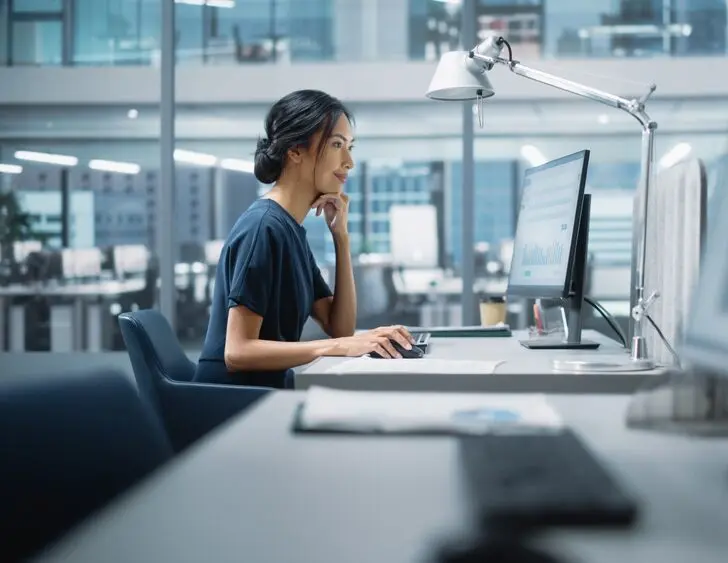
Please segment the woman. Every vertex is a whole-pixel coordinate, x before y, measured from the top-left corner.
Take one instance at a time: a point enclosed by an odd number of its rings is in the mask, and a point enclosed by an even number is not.
[[[347,229],[348,197],[342,192],[348,173],[355,166],[351,154],[353,142],[351,114],[340,101],[320,91],[302,90],[287,95],[272,106],[265,120],[266,138],[259,140],[256,151],[254,172],[258,181],[275,186],[241,215],[226,240],[219,261],[208,329],[195,379],[202,382],[265,386],[280,388],[291,386],[292,368],[325,356],[359,356],[375,351],[385,357],[399,357],[390,339],[409,349],[413,339],[403,327],[385,327],[354,336],[356,320],[356,300]],[[325,283],[312,255],[302,223],[311,209],[324,216],[332,235],[336,253],[335,294]],[[311,315],[331,339],[300,343],[301,331]]]

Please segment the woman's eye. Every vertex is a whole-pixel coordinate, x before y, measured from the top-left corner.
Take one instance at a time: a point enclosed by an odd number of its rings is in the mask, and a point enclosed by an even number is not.
[[[333,147],[338,149],[342,147],[343,145],[340,141],[336,141],[333,143]]]

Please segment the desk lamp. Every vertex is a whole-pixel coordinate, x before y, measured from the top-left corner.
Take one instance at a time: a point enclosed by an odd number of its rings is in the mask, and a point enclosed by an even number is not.
[[[648,308],[659,295],[654,293],[644,298],[645,256],[647,220],[647,202],[652,181],[654,154],[654,135],[657,125],[645,111],[645,104],[656,88],[653,83],[641,98],[629,99],[608,93],[538,70],[530,68],[513,59],[511,46],[504,37],[491,36],[469,51],[453,51],[443,54],[426,94],[429,99],[445,101],[476,101],[479,124],[483,128],[483,100],[494,95],[494,90],[486,74],[497,64],[504,65],[515,74],[627,112],[637,120],[642,128],[641,176],[638,193],[640,207],[638,215],[639,227],[636,232],[637,261],[632,273],[634,296],[634,305],[631,311],[630,330],[632,337],[629,362],[615,363],[600,361],[559,362],[558,369],[584,371],[624,371],[647,370],[654,368],[656,364],[649,359],[642,325]],[[501,56],[504,46],[507,51],[507,59]]]

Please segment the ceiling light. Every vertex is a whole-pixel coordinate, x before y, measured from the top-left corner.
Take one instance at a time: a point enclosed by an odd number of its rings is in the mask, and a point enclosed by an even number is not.
[[[89,162],[89,168],[96,170],[103,171],[127,174],[138,174],[141,168],[138,164],[125,162],[120,162],[95,159]]]
[[[16,159],[63,166],[73,166],[77,165],[78,161],[77,157],[72,156],[48,153],[28,151],[16,151],[14,155]]]
[[[524,145],[521,149],[521,156],[532,166],[538,166],[547,162],[546,158],[540,150],[536,147],[532,145]]]
[[[597,119],[597,120],[600,124],[605,125],[609,123],[610,119],[608,115],[606,114],[600,114]]]
[[[133,109],[128,110],[127,115],[128,118],[131,119],[135,119],[138,117],[139,113],[137,109],[131,108]]]
[[[228,158],[229,159],[222,159],[220,162],[220,167],[224,169],[249,173],[254,173],[254,162],[244,160]]]
[[[213,155],[180,149],[175,149],[174,154],[174,160],[181,162],[201,166],[215,166],[218,158]]]
[[[691,145],[683,142],[677,144],[664,155],[659,161],[659,165],[664,168],[669,168],[685,158],[692,150]]]
[[[4,164],[0,163],[0,173],[11,174],[20,174],[23,170],[22,166],[13,164]]]

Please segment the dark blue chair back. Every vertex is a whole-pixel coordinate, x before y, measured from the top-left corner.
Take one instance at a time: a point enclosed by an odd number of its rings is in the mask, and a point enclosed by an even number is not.
[[[186,355],[166,318],[158,310],[141,310],[134,312],[123,313],[118,317],[123,338],[129,354],[137,383],[142,394],[148,396],[162,418],[175,450],[180,451],[231,417],[244,410],[273,389],[260,387],[204,384],[192,382],[196,366]]]
[[[170,459],[173,450],[157,416],[140,398],[129,376],[121,372],[96,370],[79,373],[53,373],[46,376],[2,377],[0,383],[0,538],[3,562],[23,559],[40,550]]]
[[[184,381],[189,382],[193,380],[196,366],[186,355],[166,318],[157,310],[149,309],[119,314],[119,323],[121,332],[128,351],[137,383],[142,394],[150,399],[154,405],[159,406],[159,385],[163,380]]]

